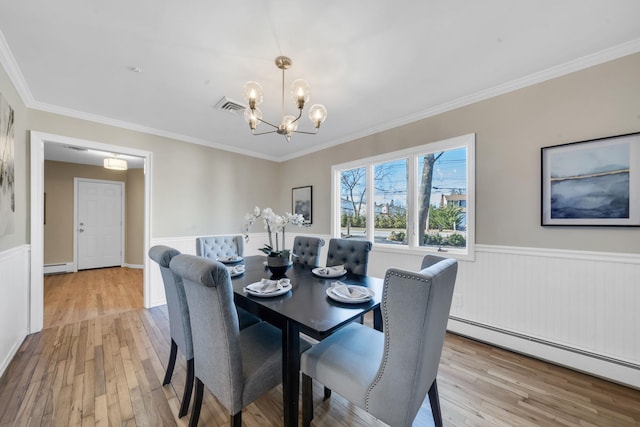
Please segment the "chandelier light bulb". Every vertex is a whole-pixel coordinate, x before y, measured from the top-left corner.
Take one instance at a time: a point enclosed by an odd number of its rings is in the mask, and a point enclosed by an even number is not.
[[[294,101],[299,109],[303,108],[306,102],[308,102],[310,97],[310,86],[308,82],[303,79],[298,79],[291,83],[291,96]]]
[[[252,110],[251,108],[246,108],[244,112],[244,118],[247,123],[248,123],[252,131],[254,131],[262,118],[262,113],[260,109],[256,108]]]
[[[254,109],[263,102],[263,91],[262,86],[258,83],[254,81],[250,81],[244,84],[243,91],[244,97],[248,104],[250,109]]]
[[[321,123],[326,119],[327,115],[327,109],[323,105],[319,104],[315,104],[310,107],[309,113],[309,117],[313,124],[316,129],[318,129]]]
[[[291,115],[288,115],[283,117],[282,122],[282,126],[286,131],[288,134],[292,133],[296,131],[298,127],[298,122],[296,121],[296,117],[295,117]]]

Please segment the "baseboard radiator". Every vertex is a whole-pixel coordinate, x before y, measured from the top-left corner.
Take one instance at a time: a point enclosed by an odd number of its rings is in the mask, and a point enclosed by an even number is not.
[[[69,273],[74,271],[73,267],[73,263],[58,263],[56,264],[45,264],[43,268],[43,274],[47,274]]]

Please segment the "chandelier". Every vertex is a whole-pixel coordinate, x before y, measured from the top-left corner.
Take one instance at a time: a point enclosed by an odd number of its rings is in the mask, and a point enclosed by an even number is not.
[[[263,91],[261,85],[254,81],[250,81],[245,84],[243,89],[244,97],[249,106],[245,109],[244,117],[249,125],[253,135],[261,135],[275,133],[283,135],[289,142],[293,133],[314,134],[318,132],[321,123],[326,119],[327,111],[323,105],[319,104],[313,104],[309,110],[309,117],[315,128],[315,132],[311,132],[298,130],[298,120],[301,118],[304,106],[309,101],[310,93],[310,86],[304,79],[298,79],[292,82],[290,90],[291,97],[298,109],[297,116],[289,115],[285,115],[285,70],[291,67],[292,63],[291,59],[285,56],[278,56],[275,60],[276,66],[282,70],[282,91],[281,120],[278,125],[274,124],[263,119],[261,110],[256,107],[261,104],[263,100]],[[261,122],[273,128],[273,130],[256,133],[256,128]]]

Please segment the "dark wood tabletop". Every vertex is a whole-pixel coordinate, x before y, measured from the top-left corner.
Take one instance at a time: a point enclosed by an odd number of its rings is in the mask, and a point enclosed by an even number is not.
[[[262,256],[244,257],[245,273],[232,278],[235,301],[237,305],[279,328],[283,331],[283,382],[284,426],[298,426],[299,364],[300,332],[318,340],[325,338],[341,327],[359,318],[367,312],[374,310],[374,327],[381,329],[380,303],[382,295],[383,279],[350,274],[335,278],[318,277],[312,271],[312,267],[295,263],[287,270],[286,275],[293,288],[281,296],[265,297],[252,296],[244,291],[245,286],[271,277],[271,273],[265,265],[266,257]],[[357,285],[367,287],[375,291],[371,301],[355,304],[337,302],[327,296],[326,291],[336,280],[349,285]]]

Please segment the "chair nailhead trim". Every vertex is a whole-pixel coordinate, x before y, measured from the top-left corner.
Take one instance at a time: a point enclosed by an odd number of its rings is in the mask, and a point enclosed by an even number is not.
[[[388,361],[389,347],[390,338],[392,331],[390,323],[389,324],[387,305],[387,291],[390,276],[395,276],[406,279],[416,280],[422,282],[427,282],[426,279],[412,275],[403,274],[395,272],[389,272],[385,278],[383,289],[383,298],[382,302],[383,310],[383,321],[385,338],[384,343],[384,353],[383,360],[376,376],[367,389],[365,401],[365,410],[369,413],[369,404],[372,391],[379,382],[384,374],[385,369]]]

